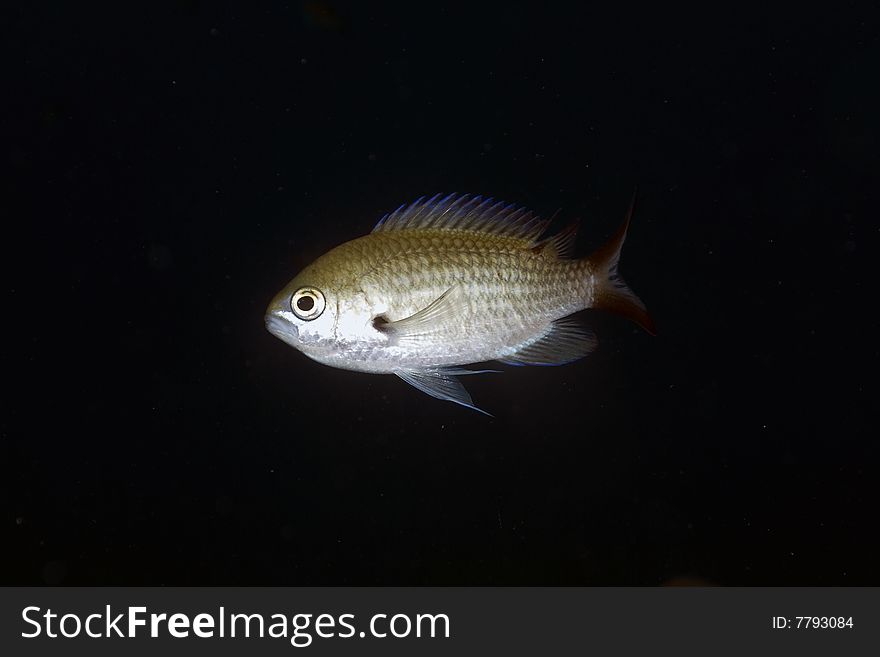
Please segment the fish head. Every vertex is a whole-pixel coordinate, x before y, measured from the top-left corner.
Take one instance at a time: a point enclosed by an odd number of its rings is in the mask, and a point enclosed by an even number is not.
[[[358,283],[359,275],[351,269],[350,263],[341,258],[336,249],[311,264],[286,285],[271,301],[266,311],[265,318],[267,330],[286,343],[319,362],[346,361],[350,351],[358,352],[368,342],[387,341],[387,337],[375,328],[373,321],[380,310],[366,302],[365,294]]]
[[[305,281],[301,275],[295,278],[274,297],[267,308],[265,316],[266,327],[268,331],[289,345],[306,353],[328,346],[335,334],[337,307],[336,300],[331,292],[324,292],[325,287],[318,281]]]

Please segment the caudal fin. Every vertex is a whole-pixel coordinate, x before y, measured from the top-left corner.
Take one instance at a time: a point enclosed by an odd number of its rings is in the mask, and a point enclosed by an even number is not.
[[[623,316],[635,322],[652,335],[657,335],[654,323],[642,301],[630,290],[618,272],[620,254],[634,210],[635,198],[634,195],[624,221],[609,241],[590,256],[588,260],[596,281],[595,295],[592,307],[610,311]]]

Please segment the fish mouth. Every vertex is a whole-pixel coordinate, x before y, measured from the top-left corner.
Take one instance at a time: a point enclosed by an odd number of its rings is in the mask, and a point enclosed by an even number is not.
[[[265,324],[268,331],[273,335],[291,346],[295,347],[299,346],[299,335],[297,326],[287,319],[280,313],[276,311],[265,314]]]

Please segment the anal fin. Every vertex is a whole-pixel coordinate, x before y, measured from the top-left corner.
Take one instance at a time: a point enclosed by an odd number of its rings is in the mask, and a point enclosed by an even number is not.
[[[552,366],[566,364],[584,357],[596,348],[597,342],[594,333],[569,317],[551,322],[546,329],[515,348],[513,352],[498,359],[500,362],[511,365],[539,365]]]

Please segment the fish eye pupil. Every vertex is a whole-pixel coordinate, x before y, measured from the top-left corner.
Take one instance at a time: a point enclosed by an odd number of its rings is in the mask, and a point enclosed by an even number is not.
[[[303,312],[309,312],[314,308],[315,302],[313,297],[304,295],[299,298],[296,302],[296,305],[299,310]]]

